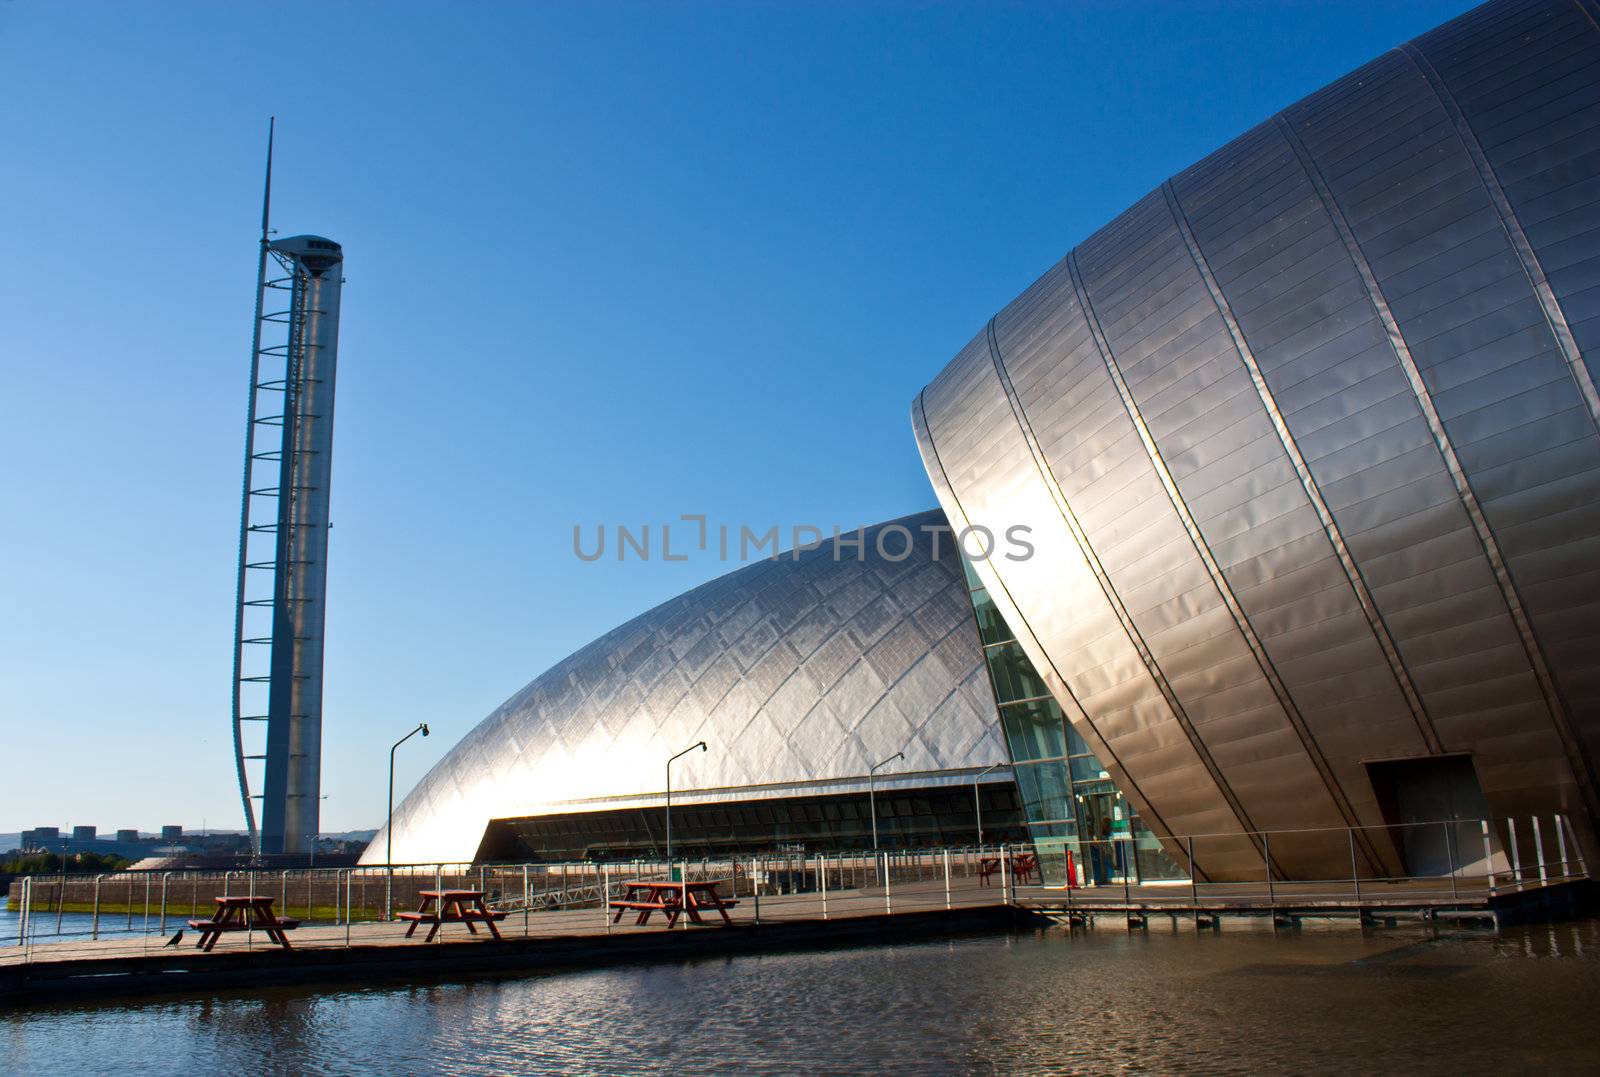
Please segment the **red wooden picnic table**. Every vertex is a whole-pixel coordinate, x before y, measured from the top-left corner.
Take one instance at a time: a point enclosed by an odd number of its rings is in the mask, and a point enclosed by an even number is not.
[[[636,880],[625,883],[624,898],[610,902],[610,907],[617,910],[612,922],[618,923],[626,910],[637,910],[636,925],[645,925],[653,913],[660,910],[666,916],[669,928],[675,926],[679,916],[686,914],[691,922],[704,923],[701,910],[714,910],[720,913],[724,925],[732,925],[727,910],[737,905],[737,900],[721,898],[717,892],[718,883],[714,881],[682,882],[655,880]]]
[[[223,933],[235,931],[262,930],[272,942],[288,949],[292,948],[284,932],[299,927],[299,921],[275,916],[272,911],[273,897],[266,895],[236,895],[214,897],[219,912],[211,919],[189,919],[187,925],[200,931],[197,947],[207,952],[211,951]]]
[[[1014,882],[1024,883],[1038,874],[1037,857],[1032,854],[1019,854],[1010,857],[1012,867]],[[992,875],[999,871],[1001,863],[1001,857],[986,857],[979,860],[980,885],[987,886]]]
[[[419,924],[430,924],[431,928],[424,941],[432,942],[444,923],[464,923],[472,935],[478,934],[474,922],[483,922],[495,939],[502,938],[495,924],[507,916],[504,911],[489,908],[485,902],[485,892],[480,890],[447,889],[420,891],[421,902],[416,912],[399,912],[399,919],[411,922],[405,936],[411,938]]]

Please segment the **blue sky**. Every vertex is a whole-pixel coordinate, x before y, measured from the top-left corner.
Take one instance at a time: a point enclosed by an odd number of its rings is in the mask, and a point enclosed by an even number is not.
[[[0,830],[46,825],[241,827],[228,718],[238,495],[265,118],[279,116],[274,225],[337,238],[347,251],[338,394],[324,712],[324,830],[367,827],[382,819],[388,744],[421,719],[436,732],[403,748],[397,786],[405,790],[482,716],[547,666],[623,620],[733,566],[711,560],[583,563],[572,555],[572,526],[659,524],[696,511],[732,523],[854,527],[934,506],[906,418],[910,399],[993,313],[1081,239],[1162,180],[1302,95],[1470,6],[1464,3],[918,4],[75,4],[0,2],[0,202],[8,211],[0,283],[0,744],[7,762]]]

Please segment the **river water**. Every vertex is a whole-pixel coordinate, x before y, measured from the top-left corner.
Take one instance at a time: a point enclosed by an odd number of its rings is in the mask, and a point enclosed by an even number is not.
[[[1600,1073],[1600,922],[1588,922],[1478,933],[1306,928],[1297,932],[1228,926],[1218,933],[1155,926],[1147,933],[1055,929],[904,944],[833,949],[400,988],[316,991],[299,989],[21,1009],[0,1016],[0,1073],[591,1074],[726,1074],[1411,1073]]]

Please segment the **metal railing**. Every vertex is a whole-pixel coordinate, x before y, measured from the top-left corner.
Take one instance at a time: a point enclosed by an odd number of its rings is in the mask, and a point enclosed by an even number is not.
[[[499,930],[516,938],[548,938],[661,930],[664,916],[639,926],[632,911],[619,917],[612,905],[635,880],[715,882],[735,921],[751,923],[838,919],[1014,904],[1101,904],[1118,901],[1165,905],[1368,903],[1481,901],[1507,891],[1588,876],[1571,824],[1562,815],[1359,828],[1180,836],[1142,842],[1131,837],[911,850],[784,853],[676,860],[494,864],[438,864],[266,870],[120,872],[95,875],[36,874],[14,881],[8,900],[7,938],[0,938],[0,963],[149,953],[167,946],[181,930],[193,942],[189,920],[209,918],[216,896],[272,896],[275,915],[300,921],[290,937],[295,949],[421,942],[406,939],[394,914],[419,907],[424,890],[463,889],[483,891],[490,906],[505,914]],[[271,946],[260,931],[245,930],[221,939],[218,951]],[[445,924],[438,939],[451,942],[470,938],[462,924]]]
[[[289,936],[295,949],[421,942],[421,934],[408,941],[394,914],[419,907],[424,890],[466,889],[483,891],[489,906],[505,914],[498,930],[513,938],[548,938],[658,930],[665,925],[660,915],[641,928],[631,911],[618,922],[610,902],[622,898],[630,881],[714,882],[736,922],[763,923],[873,916],[1003,904],[1008,893],[1003,877],[1009,868],[981,879],[982,860],[1005,862],[1027,850],[996,845],[980,848],[746,856],[681,860],[671,865],[659,859],[605,862],[410,865],[266,870],[124,872],[93,875],[40,874],[14,881],[8,903],[15,917],[0,948],[0,963],[148,954],[162,949],[183,931],[179,945],[192,945],[198,933],[187,922],[211,917],[215,896],[272,896],[274,915],[300,922]],[[272,948],[263,932],[247,929],[223,937],[216,951]],[[461,941],[470,937],[462,924],[445,924],[438,941]],[[678,919],[678,931],[691,927],[688,917]]]
[[[1453,820],[1363,827],[1259,831],[1136,839],[1130,836],[1038,844],[1047,884],[1055,882],[1070,900],[1158,903],[1288,905],[1482,901],[1517,890],[1588,877],[1585,859],[1569,820],[1560,814],[1502,819]]]

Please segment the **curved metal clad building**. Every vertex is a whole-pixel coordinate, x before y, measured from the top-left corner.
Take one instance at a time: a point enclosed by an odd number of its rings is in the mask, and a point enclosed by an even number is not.
[[[1490,3],[1377,60],[1286,110],[1162,185],[1078,247],[990,322],[914,402],[913,424],[929,475],[954,526],[1032,527],[1035,558],[979,562],[976,571],[1073,724],[1157,833],[1239,835],[1207,868],[1215,875],[1260,868],[1258,830],[1339,827],[1326,848],[1310,838],[1275,858],[1290,875],[1350,861],[1342,828],[1381,824],[1426,787],[1486,803],[1495,816],[1557,810],[1594,818],[1600,735],[1600,129],[1600,6],[1590,0]],[[1393,851],[1366,841],[1362,855],[1381,866]]]
[[[396,810],[393,828],[396,863],[466,862],[475,858],[491,821],[592,813],[662,805],[666,757],[703,739],[710,750],[685,756],[673,770],[674,816],[683,806],[865,792],[870,767],[900,751],[906,758],[877,777],[877,793],[956,786],[969,806],[977,772],[1007,761],[959,559],[949,538],[929,530],[947,526],[937,510],[864,530],[860,547],[833,543],[749,565],[677,597],[621,626],[549,669],[491,714],[438,763]],[[387,836],[379,831],[363,861],[381,864]],[[1002,770],[986,779],[996,784],[1011,780]]]
[[[747,566],[643,614],[554,666],[483,721],[408,796],[393,819],[397,863],[652,850],[667,756],[705,740],[673,770],[673,833],[707,850],[799,839],[863,848],[869,770],[901,751],[903,765],[880,771],[873,819],[899,819],[889,845],[971,840],[975,778],[991,798],[981,817],[1033,842],[1051,878],[1106,882],[1110,842],[1140,878],[1285,876],[1435,874],[1472,856],[1449,821],[1565,814],[1593,857],[1600,806],[1600,310],[1600,0],[1505,0],[1476,9],[1297,103],[1161,186],[1076,248],[991,321],[914,401],[912,425],[943,510],[866,530],[859,560],[828,545]],[[986,556],[965,576],[952,542],[929,533],[946,522],[1007,537],[1023,525],[1032,556]],[[876,539],[904,527],[911,555],[897,560]]]

